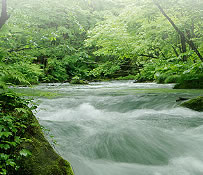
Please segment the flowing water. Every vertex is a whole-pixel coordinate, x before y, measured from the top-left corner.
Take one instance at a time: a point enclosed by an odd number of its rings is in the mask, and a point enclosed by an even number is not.
[[[36,87],[38,88],[62,93],[61,97],[50,99],[40,99],[39,111],[37,115],[41,124],[46,128],[49,128],[57,141],[56,150],[66,159],[72,164],[75,175],[203,175],[203,113],[193,111],[189,109],[179,107],[176,101],[179,97],[190,97],[202,95],[202,91],[190,90],[172,90],[172,85],[159,85],[151,83],[143,84],[136,84],[131,81],[116,81],[112,82],[93,83],[87,86],[79,85],[60,84],[50,85],[47,84]]]

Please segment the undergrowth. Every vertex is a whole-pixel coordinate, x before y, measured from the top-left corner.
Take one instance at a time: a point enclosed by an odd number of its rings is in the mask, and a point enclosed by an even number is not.
[[[28,100],[18,97],[18,95],[13,92],[9,91],[0,94],[0,174],[5,175],[9,173],[10,174],[15,174],[15,170],[16,171],[20,168],[19,165],[19,161],[24,157],[30,156],[31,152],[21,146],[22,141],[23,142],[30,142],[30,140],[26,138],[23,137],[24,133],[28,131],[29,129],[29,123],[31,123],[32,118],[28,117],[32,114],[32,110],[36,109],[36,105],[31,105],[31,107],[28,107],[29,103],[30,105],[30,100]]]

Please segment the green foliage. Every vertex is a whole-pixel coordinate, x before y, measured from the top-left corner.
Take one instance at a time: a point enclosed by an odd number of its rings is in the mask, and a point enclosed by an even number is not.
[[[66,72],[66,68],[62,61],[55,59],[49,59],[48,61],[48,65],[45,69],[45,75],[48,75],[42,79],[44,80],[42,81],[49,82],[62,82],[67,80],[68,76]]]
[[[102,77],[103,78],[108,77],[113,74],[120,69],[120,65],[118,63],[118,65],[113,62],[109,61],[105,62],[105,63],[100,65],[96,68],[89,72],[89,76],[96,78]]]
[[[174,88],[177,89],[203,89],[203,74],[187,74],[183,75],[179,78],[181,79],[178,79],[177,83]]]
[[[160,83],[171,83],[177,82],[180,75],[189,74],[192,76],[202,73],[202,61],[186,42],[186,51],[183,53],[180,37],[174,28],[162,14],[152,1],[136,0],[134,1],[129,1],[128,4],[117,16],[113,15],[109,15],[105,20],[98,23],[94,29],[90,30],[88,39],[86,41],[86,46],[95,48],[94,54],[98,56],[114,56],[115,59],[122,59],[129,58],[135,61],[139,68],[139,72],[136,77],[137,80],[142,81],[151,81],[155,80]],[[202,10],[202,2],[187,0],[187,3],[181,0],[172,3],[167,0],[165,1],[159,1],[160,4],[173,21],[183,33],[187,39],[193,41],[200,53],[203,54],[200,38],[203,38],[202,31],[202,24],[201,20],[203,15]],[[191,4],[193,8],[189,8]],[[186,61],[182,60],[186,57]]]
[[[42,71],[40,69],[38,65],[20,62],[12,64],[10,64],[0,63],[0,76],[1,74],[0,82],[3,82],[8,84],[23,85],[37,84],[38,82],[38,77],[42,75]]]
[[[82,80],[81,81],[80,77],[76,76],[75,77],[74,76],[70,82],[72,84],[88,84],[88,81]]]
[[[139,71],[141,72],[136,75],[136,80],[140,81],[141,82],[152,81],[154,80],[155,68],[155,63],[147,63],[149,64],[145,64],[144,67],[145,68],[143,68]]]
[[[29,119],[29,115],[31,114],[31,110],[35,109],[36,107],[37,106],[27,107],[27,106],[30,102],[30,101],[19,98],[17,95],[11,92],[7,92],[5,93],[1,93],[0,96],[0,174],[4,174],[5,175],[10,173],[13,172],[13,173],[19,169],[19,165],[18,162],[24,157],[31,155],[30,151],[20,146],[22,142],[29,142],[29,140],[21,136],[30,128],[27,127],[30,120]]]
[[[95,65],[94,60],[92,60],[91,56],[88,55],[85,51],[81,50],[79,51],[73,55],[68,55],[64,57],[63,62],[63,63],[66,67],[67,74],[71,77],[78,76],[81,78],[79,79],[88,79],[88,73]]]
[[[180,78],[181,80],[181,76],[179,75],[171,75],[173,76],[169,76],[164,79],[164,83],[177,83]]]
[[[10,9],[10,13],[12,13],[8,21],[1,30],[0,38],[1,50],[2,50],[0,58],[8,67],[10,73],[5,75],[3,80],[1,82],[16,84],[36,84],[39,80],[43,82],[61,82],[69,80],[73,77],[78,76],[88,80],[88,72],[97,66],[88,63],[91,62],[95,62],[94,58],[92,59],[89,52],[84,46],[84,41],[87,36],[87,30],[93,27],[99,21],[103,20],[104,15],[114,9],[109,6],[110,4],[120,8],[116,2],[105,0],[104,4],[102,0],[90,1],[77,0],[77,2],[73,0],[60,0],[60,4],[49,0],[37,0],[34,2],[30,0],[25,2],[22,0],[12,0],[8,2],[8,9]],[[40,67],[43,71],[39,69]]]
[[[126,1],[122,0],[90,0],[86,1],[82,0],[59,0],[59,2],[48,0],[38,0],[34,1],[28,0],[9,0],[8,7],[11,16],[7,22],[1,30],[0,37],[0,67],[0,87],[4,89],[6,84],[28,85],[40,82],[62,82],[71,81],[73,77],[77,76],[82,80],[102,79],[115,78],[122,76],[126,77],[130,74],[137,74],[136,79],[140,81],[155,81],[162,83],[177,82],[178,76],[189,74],[193,75],[202,73],[202,65],[200,59],[188,43],[186,43],[186,50],[183,51],[182,44],[180,36],[174,28],[162,14],[152,0],[130,0]],[[202,20],[203,14],[202,1],[184,0],[173,1],[165,0],[163,1],[158,1],[164,10],[177,26],[187,39],[193,42],[201,55],[203,55],[203,46],[202,42],[203,36],[203,25]],[[133,69],[124,68],[123,63],[127,67],[134,66]]]
[[[136,76],[135,75],[131,75],[130,73],[130,75],[122,77],[115,78],[118,80],[135,80],[136,78]]]

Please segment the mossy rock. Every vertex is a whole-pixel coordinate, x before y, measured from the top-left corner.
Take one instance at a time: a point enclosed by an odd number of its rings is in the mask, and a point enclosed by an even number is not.
[[[49,143],[45,138],[43,134],[40,126],[37,120],[34,115],[30,116],[33,118],[31,125],[33,127],[30,127],[28,131],[25,133],[24,137],[31,140],[31,142],[27,142],[22,144],[21,146],[26,149],[30,151],[32,154],[31,156],[25,158],[20,161],[20,167],[21,167],[16,174],[17,175],[73,175],[73,172],[71,167],[69,163],[56,153],[55,151]]]
[[[21,122],[21,124],[26,126],[25,129],[21,128],[18,133],[23,140],[26,140],[21,143],[15,149],[17,150],[10,150],[10,154],[17,156],[19,151],[24,149],[30,151],[31,155],[20,158],[16,163],[20,167],[18,170],[12,169],[10,166],[7,170],[7,175],[74,175],[73,171],[70,164],[59,155],[55,151],[50,144],[45,138],[40,125],[38,121],[28,106],[28,102],[22,99],[14,93],[4,93],[0,94],[0,107],[2,114],[13,116],[14,118],[18,118],[18,122]],[[20,109],[22,110],[15,110]]]
[[[192,110],[201,111],[199,112],[203,111],[203,96],[202,96],[195,98],[187,101],[181,104],[182,107],[186,107],[192,109]]]

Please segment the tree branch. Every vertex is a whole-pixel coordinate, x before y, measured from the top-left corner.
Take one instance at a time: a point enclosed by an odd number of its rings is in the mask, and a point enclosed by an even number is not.
[[[182,52],[185,53],[186,51],[186,43],[185,45],[186,41],[192,49],[197,55],[200,59],[202,62],[203,60],[203,58],[201,54],[200,53],[192,40],[186,38],[184,34],[175,24],[172,20],[165,12],[158,2],[155,0],[153,0],[155,4],[159,9],[161,12],[170,23],[174,28],[180,36],[181,40],[182,48]]]

